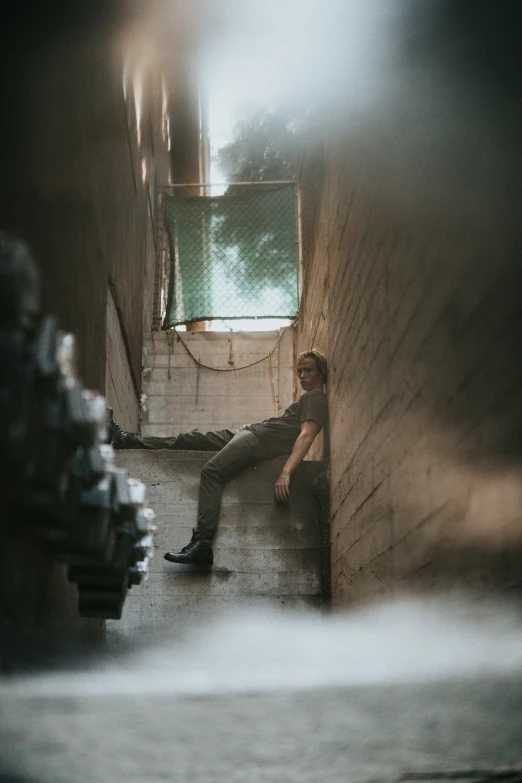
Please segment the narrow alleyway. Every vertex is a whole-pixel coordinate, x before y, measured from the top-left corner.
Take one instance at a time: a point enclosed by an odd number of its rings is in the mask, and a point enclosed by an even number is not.
[[[52,6],[31,0],[5,14],[0,228],[29,244],[41,273],[41,312],[16,325],[20,377],[2,398],[3,431],[23,445],[16,482],[17,499],[0,520],[4,554],[0,577],[0,783],[393,783],[442,781],[522,783],[522,369],[519,332],[522,324],[520,47],[522,4],[479,1],[262,3],[243,0],[80,3],[68,0]],[[70,404],[63,399],[76,382],[74,361],[49,384],[32,367],[48,354],[33,325],[48,314],[77,339],[81,382],[105,397],[121,427],[150,437],[234,427],[281,414],[295,398],[295,356],[313,347],[328,357],[328,424],[292,477],[291,501],[278,506],[273,490],[283,457],[249,468],[225,487],[212,569],[169,564],[162,555],[187,543],[196,520],[198,477],[208,455],[196,452],[118,451],[101,442],[88,457],[108,456],[77,483],[73,455],[50,470],[45,454],[59,455],[57,434],[72,452]],[[257,285],[245,296],[253,311],[284,282],[256,262],[270,256],[277,271],[285,268],[259,221],[253,261],[219,209],[202,212],[185,233],[175,232],[176,209],[166,221],[166,194],[212,199],[211,129],[224,161],[232,150],[255,152],[242,173],[227,172],[231,201],[256,179],[265,187],[290,177],[296,215],[286,233],[296,306],[269,312],[294,323],[290,329],[265,333],[174,332],[173,326],[240,316],[203,310],[188,317],[193,272],[205,294],[221,286],[224,303],[236,285],[220,286],[227,275],[247,268]],[[127,522],[145,521],[114,464],[145,483],[157,524],[148,582],[136,584],[142,538],[128,536]],[[221,86],[259,102],[258,125],[239,122],[228,142],[211,119]],[[99,591],[126,598],[121,621],[88,615],[79,595],[78,562]],[[53,475],[46,511],[37,492],[27,515],[25,486],[36,486],[33,455],[41,451],[43,473]],[[326,446],[329,458],[328,523],[322,518],[314,485]],[[270,129],[280,106],[283,129],[297,133],[295,150]],[[58,547],[77,536],[88,546],[71,552],[72,572]],[[214,231],[225,254],[214,268],[206,243]],[[201,230],[185,265],[179,260],[198,224]],[[23,427],[11,416],[20,399],[27,402]],[[130,545],[123,569],[117,537]],[[60,341],[48,353],[58,359]]]

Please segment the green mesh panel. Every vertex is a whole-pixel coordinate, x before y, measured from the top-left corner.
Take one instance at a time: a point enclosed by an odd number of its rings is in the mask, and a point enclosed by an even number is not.
[[[226,319],[257,317],[295,317],[298,306],[298,289],[296,253],[295,185],[291,184],[269,186],[230,186],[222,197],[183,197],[181,188],[172,195],[165,195],[163,216],[168,238],[171,271],[167,311],[163,329],[197,320]]]

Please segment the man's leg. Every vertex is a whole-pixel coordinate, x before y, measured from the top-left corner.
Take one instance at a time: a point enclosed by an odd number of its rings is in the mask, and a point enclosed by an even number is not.
[[[220,512],[222,492],[224,484],[246,467],[263,458],[264,454],[258,437],[247,429],[237,433],[234,437],[223,449],[210,459],[202,469],[199,494],[198,520],[196,530],[196,537],[210,544],[214,536],[217,526]]]
[[[141,436],[135,433],[122,432],[114,438],[114,449],[144,449],[159,450],[163,449],[178,450],[218,451],[228,444],[237,432],[233,430],[223,430],[214,432],[202,433],[195,431],[185,433],[175,436],[160,437],[156,436]]]
[[[199,496],[198,521],[192,540],[180,553],[167,553],[164,558],[171,562],[195,564],[211,564],[213,560],[211,545],[218,523],[223,487],[225,483],[249,465],[267,457],[257,436],[247,430],[242,430],[235,435],[233,439],[204,466],[201,473]]]

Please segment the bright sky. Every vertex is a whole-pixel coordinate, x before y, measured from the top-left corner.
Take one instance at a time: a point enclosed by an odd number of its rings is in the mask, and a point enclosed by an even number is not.
[[[230,321],[216,320],[208,322],[208,331],[230,331],[269,331],[276,330],[288,326],[292,323],[292,319],[275,319],[239,319]],[[177,331],[186,331],[186,325],[175,327]]]
[[[202,79],[208,99],[208,110],[212,156],[232,139],[234,124],[240,115],[251,108],[295,104],[302,111],[329,100],[335,103],[345,102],[356,111],[376,99],[385,82],[386,60],[397,19],[397,9],[386,0],[290,0],[220,0],[218,22],[214,36],[205,46],[205,59],[202,64]],[[210,329],[268,330],[291,323],[249,319],[244,321],[210,323]],[[213,159],[211,163],[211,182],[223,182],[224,175]]]
[[[301,111],[323,102],[327,98],[335,102],[347,102],[356,109],[376,99],[385,82],[389,64],[387,59],[397,30],[400,5],[383,0],[264,0],[214,0],[218,11],[214,36],[205,44],[202,76],[209,102],[209,115],[212,145],[215,149],[229,142],[234,121],[244,107],[298,104]]]

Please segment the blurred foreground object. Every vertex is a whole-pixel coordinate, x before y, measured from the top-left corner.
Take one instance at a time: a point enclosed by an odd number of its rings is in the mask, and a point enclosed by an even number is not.
[[[458,601],[444,596],[434,602],[406,601],[330,617],[282,612],[240,612],[180,631],[178,617],[168,637],[141,636],[134,650],[93,666],[77,662],[73,671],[44,672],[0,680],[0,781],[3,763],[17,783],[128,783],[132,781],[187,783],[390,783],[450,781],[465,783],[521,783],[522,779],[522,631],[516,609],[499,601],[486,608],[463,596]]]
[[[145,485],[128,477],[127,472],[115,466],[113,449],[107,442],[107,412],[105,398],[84,388],[76,373],[76,352],[74,336],[61,331],[54,316],[39,314],[39,292],[37,271],[26,245],[4,234],[0,234],[0,474],[0,486],[9,525],[29,525],[32,532],[48,541],[57,560],[68,565],[68,578],[78,585],[80,614],[89,617],[119,619],[128,588],[146,576],[152,549],[154,512],[145,506]]]

